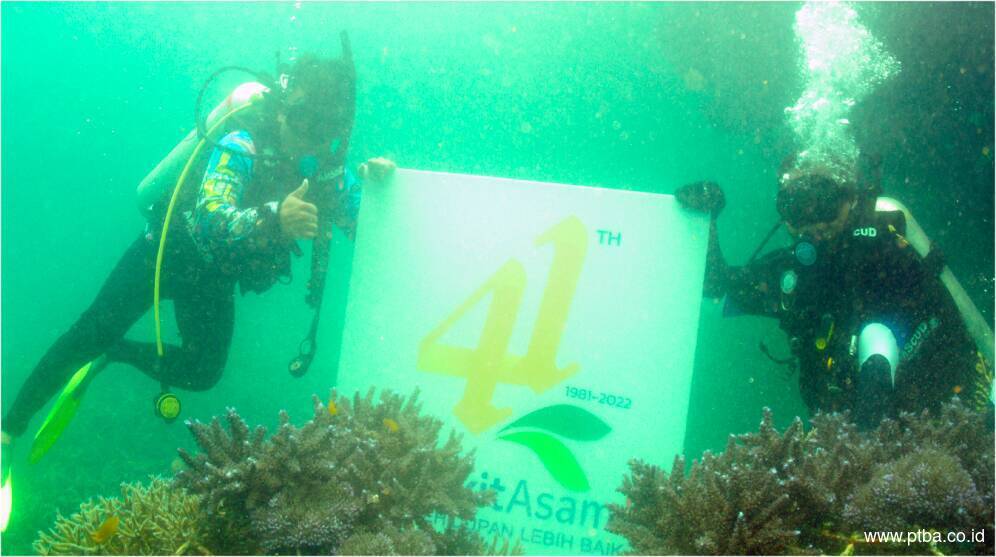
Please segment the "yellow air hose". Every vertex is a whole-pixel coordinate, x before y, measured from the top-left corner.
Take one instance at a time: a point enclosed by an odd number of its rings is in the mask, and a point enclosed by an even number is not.
[[[202,138],[195,148],[192,154],[183,168],[172,194],[165,216],[157,255],[154,282],[154,298],[153,303],[157,351],[159,358],[164,357],[164,351],[162,339],[160,312],[160,294],[161,272],[164,257],[166,241],[173,210],[178,199],[182,187],[190,170],[206,142],[206,138]],[[254,105],[250,102],[227,113],[207,131],[206,136],[210,136],[213,133],[233,115]]]

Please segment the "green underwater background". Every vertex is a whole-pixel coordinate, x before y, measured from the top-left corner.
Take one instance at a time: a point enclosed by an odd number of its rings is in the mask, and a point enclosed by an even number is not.
[[[724,185],[728,206],[719,222],[721,244],[730,263],[744,262],[775,221],[775,171],[794,144],[784,113],[801,92],[800,53],[791,25],[801,3],[72,3],[5,3],[0,4],[2,193],[2,306],[2,405],[6,407],[45,350],[88,306],[118,258],[145,226],[134,199],[137,182],[193,127],[195,99],[206,78],[219,67],[236,64],[272,73],[278,50],[338,55],[340,29],[350,33],[358,74],[358,104],[349,163],[386,155],[403,167],[665,193],[691,181],[710,179]],[[858,3],[860,20],[900,63],[902,69],[855,108],[850,120],[859,148],[882,155],[884,191],[908,205],[990,324],[994,306],[993,3]],[[168,425],[152,414],[158,385],[131,368],[114,364],[98,377],[62,438],[40,463],[27,466],[30,437],[45,417],[39,414],[16,447],[15,513],[2,541],[2,554],[29,554],[37,533],[93,495],[115,495],[121,481],[143,481],[151,474],[171,474],[177,448],[195,445],[181,421]],[[308,258],[296,260],[294,284],[237,299],[235,332],[226,372],[216,387],[205,393],[181,393],[184,417],[205,421],[233,406],[248,423],[274,426],[281,408],[298,424],[311,416],[311,394],[325,396],[335,380],[352,253],[349,240],[336,236],[316,361],[307,375],[297,380],[286,372],[313,315],[304,303]],[[721,304],[703,300],[685,448],[690,460],[707,449],[722,450],[730,433],[756,430],[763,406],[771,407],[779,429],[807,412],[798,394],[797,378],[763,356],[756,346],[763,339],[777,355],[789,350],[775,322],[751,317],[722,319]],[[246,77],[227,73],[208,93],[216,100]],[[128,333],[132,339],[154,339],[150,315]],[[177,337],[170,309],[164,316],[167,335]]]

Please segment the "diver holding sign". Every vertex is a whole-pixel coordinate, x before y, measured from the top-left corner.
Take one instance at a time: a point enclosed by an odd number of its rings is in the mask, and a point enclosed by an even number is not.
[[[342,33],[342,56],[333,60],[304,55],[290,67],[280,67],[277,81],[251,71],[260,82],[239,85],[206,119],[200,116],[201,97],[215,76],[235,68],[223,68],[210,77],[197,101],[197,127],[149,174],[139,187],[139,203],[149,223],[120,259],[89,308],[45,353],[4,415],[4,493],[9,492],[9,442],[24,433],[32,417],[62,388],[61,395],[34,440],[30,460],[35,463],[49,449],[73,417],[81,397],[99,371],[110,362],[133,365],[162,385],[154,401],[155,414],[168,421],[175,419],[182,408],[173,388],[198,391],[211,388],[222,377],[234,326],[234,290],[264,292],[278,282],[290,281],[291,255],[302,255],[297,240],[313,239],[308,303],[315,311],[310,330],[287,370],[297,377],[304,374],[313,357],[333,225],[353,239],[361,193],[360,182],[344,168],[355,116],[356,74],[346,34]],[[163,344],[159,316],[159,298],[173,299],[182,346]],[[152,307],[156,313],[156,343],[123,339],[127,330]],[[359,166],[360,178],[381,181],[394,170],[394,163],[378,157]]]
[[[712,214],[704,294],[711,298],[725,297],[724,316],[747,314],[775,317],[789,338],[792,357],[776,359],[762,343],[761,348],[772,360],[800,370],[799,385],[803,400],[811,412],[850,410],[860,428],[874,428],[882,419],[903,411],[918,412],[926,408],[937,409],[942,401],[956,395],[976,409],[991,411],[992,372],[984,354],[992,355],[992,334],[961,288],[939,278],[948,271],[940,255],[902,205],[880,195],[877,183],[863,185],[860,180],[844,180],[825,166],[798,167],[790,157],[779,174],[777,206],[781,219],[764,242],[783,224],[793,238],[793,244],[759,256],[763,243],[744,266],[727,266],[717,239],[716,220],[726,202],[723,190],[714,182],[699,182],[679,187],[675,196],[684,207]]]

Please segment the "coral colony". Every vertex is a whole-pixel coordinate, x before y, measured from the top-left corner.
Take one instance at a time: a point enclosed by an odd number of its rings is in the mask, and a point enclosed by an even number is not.
[[[634,554],[833,554],[850,553],[915,554],[993,554],[994,494],[993,432],[987,417],[973,412],[956,400],[943,406],[938,416],[904,414],[896,420],[885,420],[876,431],[861,432],[842,414],[815,415],[808,433],[799,418],[780,435],[773,426],[771,413],[766,409],[758,432],[730,437],[725,451],[720,455],[704,454],[686,476],[684,458],[676,458],[670,472],[635,460],[619,491],[627,497],[627,505],[611,505],[612,515],[608,529],[627,538]],[[867,542],[862,532],[891,530],[916,533],[914,542]],[[948,543],[939,533],[956,531],[965,533],[964,540]]]
[[[457,526],[435,530],[427,520],[433,513],[470,520],[480,505],[491,504],[492,495],[464,487],[473,466],[473,455],[462,455],[460,438],[453,434],[440,444],[441,421],[422,415],[417,393],[407,398],[383,391],[377,404],[371,391],[364,397],[344,398],[333,393],[329,405],[314,397],[314,417],[300,428],[290,424],[287,414],[281,412],[279,430],[267,439],[265,427],[253,429],[231,408],[225,417],[227,432],[217,417],[210,424],[187,423],[202,452],[192,455],[180,450],[187,468],[178,473],[171,487],[157,480],[149,491],[175,498],[178,503],[161,507],[141,504],[148,492],[133,488],[120,500],[84,504],[71,518],[59,517],[54,529],[36,542],[35,547],[42,554],[414,554],[478,554],[501,549],[493,543],[489,548],[478,534]],[[121,528],[100,544],[90,537],[111,514],[121,517]],[[131,535],[136,524],[157,524],[148,536]]]
[[[173,489],[169,482],[160,478],[153,478],[147,487],[139,484],[121,484],[121,498],[100,498],[82,504],[79,511],[70,517],[58,516],[54,528],[47,533],[41,533],[33,548],[41,555],[84,555],[103,554],[110,555],[207,554],[204,525],[207,517],[200,507],[200,499],[181,490]],[[116,518],[114,532],[106,532],[106,536],[97,535],[112,517]]]
[[[172,482],[154,478],[149,486],[122,484],[122,497],[89,501],[70,517],[59,516],[54,527],[34,543],[39,554],[489,554],[521,551],[499,533],[474,527],[477,508],[496,504],[493,479],[482,472],[472,477],[473,454],[462,454],[460,438],[452,433],[442,442],[440,420],[422,415],[416,393],[407,398],[388,392],[346,398],[334,393],[327,404],[314,397],[314,418],[298,428],[281,412],[279,430],[270,437],[262,426],[252,430],[234,410],[209,424],[187,423],[201,451],[192,455],[180,450],[186,466]],[[972,411],[956,399],[934,413],[904,414],[868,432],[859,431],[846,414],[817,414],[808,432],[799,418],[779,434],[766,408],[758,432],[731,436],[723,454],[705,453],[686,475],[684,458],[676,458],[670,471],[635,460],[619,490],[627,499],[588,519],[608,518],[607,529],[625,538],[635,554],[928,554],[993,554],[994,465],[992,419]],[[908,541],[868,540],[863,531],[909,531]],[[947,541],[941,532],[968,532],[961,540]]]

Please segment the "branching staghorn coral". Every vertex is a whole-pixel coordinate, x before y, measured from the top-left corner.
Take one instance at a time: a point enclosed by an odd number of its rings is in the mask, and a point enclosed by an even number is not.
[[[939,414],[903,414],[896,420],[885,420],[876,431],[861,432],[842,414],[815,415],[808,433],[798,419],[782,433],[776,432],[767,408],[757,433],[731,436],[726,449],[721,455],[704,454],[686,476],[684,458],[677,457],[670,471],[635,460],[619,491],[628,497],[626,506],[613,505],[608,529],[627,538],[635,554],[716,554],[889,553],[993,553],[993,432],[984,418],[955,400],[944,405]],[[961,543],[865,543],[862,531],[964,531],[985,530],[981,541],[971,538]]]
[[[147,487],[140,484],[121,484],[121,498],[100,498],[83,503],[78,512],[68,517],[59,514],[54,527],[47,532],[40,532],[33,548],[41,555],[180,555],[211,554],[205,546],[206,534],[204,528],[207,521],[199,506],[199,498],[172,488],[168,482],[160,478],[153,478]]]
[[[366,396],[342,397],[333,391],[328,405],[314,396],[314,417],[300,428],[291,424],[286,413],[281,412],[278,432],[267,439],[265,427],[251,430],[232,408],[226,413],[227,432],[217,417],[211,424],[187,423],[202,451],[195,456],[179,451],[188,468],[177,475],[175,483],[203,497],[213,537],[211,546],[237,554],[330,554],[347,552],[357,554],[435,554],[450,548],[466,549],[469,538],[480,553],[484,548],[480,537],[455,529],[437,533],[426,519],[433,512],[469,519],[488,498],[463,487],[473,465],[472,455],[462,455],[460,438],[451,432],[445,443],[439,444],[440,420],[422,414],[417,392],[408,398],[384,391],[377,403],[372,389]]]
[[[670,474],[660,468],[638,461],[631,462],[631,472],[624,480],[620,490],[627,498],[627,507],[611,506],[612,514],[608,529],[627,538],[633,551],[639,554],[751,554],[798,552],[794,546],[798,534],[793,523],[784,520],[791,502],[784,486],[785,481],[771,464],[778,458],[787,463],[797,451],[793,446],[800,442],[801,425],[793,426],[785,436],[771,439],[770,457],[738,442],[745,438],[731,436],[725,451],[717,456],[707,451],[700,462],[694,463],[689,476],[685,477],[685,460],[676,456]],[[766,411],[758,441],[766,438],[766,431],[771,430],[770,413]]]

